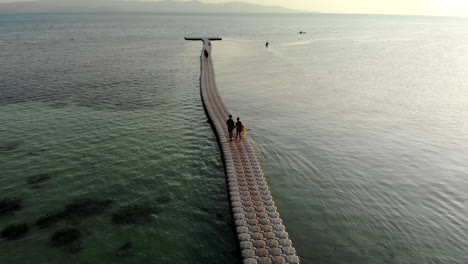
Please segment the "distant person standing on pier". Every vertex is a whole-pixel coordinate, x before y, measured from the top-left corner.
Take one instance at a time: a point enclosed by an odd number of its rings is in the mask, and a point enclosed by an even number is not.
[[[270,43],[266,42],[265,46],[268,48],[269,44]]]
[[[205,57],[208,58],[209,53],[208,52],[205,48],[204,53]]]
[[[242,133],[241,133],[243,129],[243,125],[242,122],[241,122],[239,117],[238,116],[237,121],[235,125],[236,131],[236,141],[239,135],[239,141],[243,140],[242,139]]]
[[[229,115],[229,119],[226,122],[227,128],[228,126],[228,131],[230,139],[231,142],[232,140],[232,136],[233,136],[232,132],[234,129],[235,125],[233,120],[232,119],[232,115]]]

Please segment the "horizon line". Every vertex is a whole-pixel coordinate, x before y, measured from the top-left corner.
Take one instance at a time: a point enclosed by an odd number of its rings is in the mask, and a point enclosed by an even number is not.
[[[419,17],[456,18],[468,19],[468,14],[467,16],[455,15],[440,15],[418,14],[406,14],[384,13],[330,13],[318,11],[305,11],[283,12],[276,12],[278,13],[270,12],[228,12],[230,11],[222,12],[186,12],[182,11],[178,12],[177,11],[171,12],[145,11],[116,11],[110,10],[108,11],[101,10],[97,11],[52,11],[24,12],[1,12],[0,10],[0,15],[23,14],[91,14],[95,13],[96,14],[100,13],[109,14],[129,13],[140,14],[160,14],[175,15],[179,14],[204,15],[228,14],[237,15],[347,15],[380,16],[396,16]],[[10,3],[0,3],[0,5],[7,4],[12,4]]]

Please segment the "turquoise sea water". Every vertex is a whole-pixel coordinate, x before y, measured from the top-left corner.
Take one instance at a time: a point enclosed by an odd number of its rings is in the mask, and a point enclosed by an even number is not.
[[[2,16],[1,46],[0,145],[16,145],[16,149],[0,152],[1,198],[22,198],[22,211],[0,217],[1,230],[10,224],[25,223],[30,225],[30,233],[22,241],[0,241],[0,263],[221,263],[236,263],[237,255],[230,219],[224,171],[215,138],[205,116],[199,94],[199,47],[187,45],[177,37],[171,40],[162,32],[165,28],[156,28],[142,20],[140,24],[127,22],[135,16],[57,15],[22,15],[18,16]],[[32,225],[38,218],[63,209],[67,204],[84,199],[110,199],[114,201],[112,208],[100,215],[73,221],[64,220],[46,229],[40,229]],[[112,215],[120,209],[132,205],[148,207],[155,211],[152,222],[144,225],[120,226],[112,224]],[[73,254],[61,249],[51,248],[49,240],[54,232],[65,227],[75,227],[82,233],[82,251]],[[26,184],[27,178],[41,174],[50,175],[50,180],[36,187]],[[116,250],[129,241],[134,245],[128,257],[117,256]]]
[[[183,41],[183,36],[218,35],[225,40],[213,43],[213,56],[219,89],[228,106],[242,119],[257,150],[278,208],[303,263],[467,263],[468,231],[467,218],[468,97],[467,90],[468,40],[467,19],[385,16],[313,15],[228,15],[86,14],[27,14],[0,16],[0,198],[22,198],[22,209],[13,214],[0,216],[0,229],[19,222],[30,225],[30,232],[21,241],[0,240],[0,263],[238,263],[238,259],[229,211],[224,173],[218,147],[201,105],[198,80],[201,43]],[[43,230],[33,225],[37,219],[81,199],[112,199],[112,207],[98,215],[76,219],[65,219]],[[113,215],[131,204],[151,209],[151,222],[141,225],[121,226],[112,222]],[[66,227],[73,227],[81,232],[81,251],[73,253],[50,245],[52,233]],[[45,174],[51,179],[39,185],[27,184],[28,177]],[[133,246],[125,257],[115,251],[130,240]]]

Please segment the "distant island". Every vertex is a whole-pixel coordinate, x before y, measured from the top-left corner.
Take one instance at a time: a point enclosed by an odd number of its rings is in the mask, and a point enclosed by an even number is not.
[[[63,12],[146,12],[169,13],[266,13],[273,13],[277,14],[292,13],[308,13],[303,11],[298,11],[278,6],[265,6],[252,4],[243,2],[214,3],[205,3],[198,1],[184,1],[166,0],[153,2],[145,1],[137,1],[87,0],[72,1],[62,0],[41,0],[37,1],[10,3],[6,3],[0,4],[0,13],[30,13]]]

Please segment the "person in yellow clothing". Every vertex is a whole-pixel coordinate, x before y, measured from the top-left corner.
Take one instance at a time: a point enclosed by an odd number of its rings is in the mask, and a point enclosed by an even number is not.
[[[240,122],[240,118],[238,116],[237,121],[235,125],[236,131],[236,141],[239,136],[239,141],[243,140],[242,139],[242,131],[244,128],[244,127],[241,121]]]

